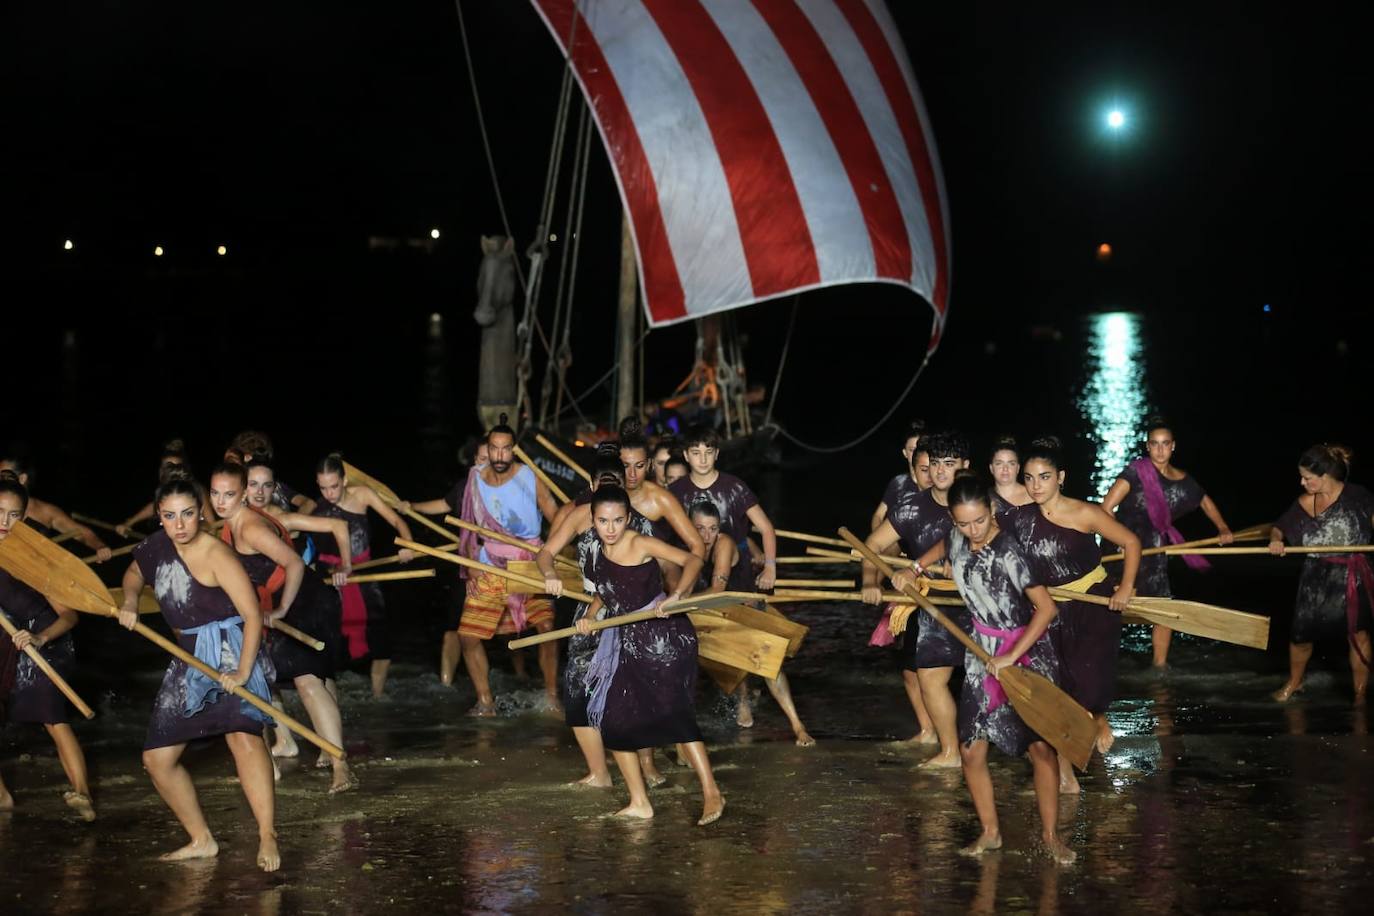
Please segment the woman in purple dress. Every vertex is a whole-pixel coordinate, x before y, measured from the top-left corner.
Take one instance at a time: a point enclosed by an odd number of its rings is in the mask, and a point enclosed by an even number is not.
[[[270,664],[262,650],[263,622],[254,588],[233,550],[202,529],[203,495],[198,484],[184,471],[166,474],[153,499],[161,529],[135,547],[134,560],[123,577],[124,606],[119,613],[120,623],[131,630],[138,621],[137,600],[145,582],[151,584],[167,624],[175,631],[179,645],[221,672],[217,682],[176,659],[169,664],[156,699],[142,761],[157,790],[191,838],[187,845],[161,857],[165,862],[216,856],[219,849],[201,810],[191,777],[180,760],[189,742],[223,735],[234,757],[240,783],[257,822],[259,837],[258,866],[269,873],[281,867],[274,826],[275,801],[272,762],[262,734],[266,718],[256,708],[228,692],[239,685],[267,702]]]
[[[1097,749],[1104,754],[1115,740],[1105,713],[1113,698],[1122,619],[1120,614],[1133,594],[1141,549],[1139,539],[1098,505],[1064,496],[1061,489],[1065,477],[1058,438],[1047,437],[1034,440],[1025,454],[1022,480],[1035,505],[1007,514],[998,520],[1013,532],[1029,560],[1036,579],[1044,585],[1107,597],[1113,602],[1107,607],[1078,601],[1060,602],[1057,619],[1049,631],[1059,657],[1064,689],[1093,715],[1098,725]],[[1117,545],[1125,553],[1120,582],[1113,580],[1101,563],[1098,536]],[[1060,758],[1060,793],[1076,794],[1081,790],[1070,761]]]
[[[240,465],[226,462],[211,472],[209,498],[216,515],[224,521],[220,537],[235,550],[257,592],[259,605],[269,629],[265,639],[278,684],[295,686],[317,732],[329,742],[343,746],[341,716],[336,699],[324,685],[334,675],[334,665],[327,652],[314,649],[270,629],[273,621],[282,620],[314,637],[330,624],[327,600],[333,590],[307,571],[306,566],[291,544],[290,531],[273,516],[246,504],[247,471]],[[333,759],[334,776],[329,795],[351,790],[357,785],[345,760]],[[280,750],[294,756],[297,750],[294,740],[288,743],[280,740],[289,730],[277,727],[278,745],[272,748],[274,756]],[[281,709],[280,697],[274,697],[274,705]]]
[[[1287,682],[1272,697],[1283,702],[1303,688],[1305,671],[1317,639],[1342,638],[1348,645],[1356,705],[1364,704],[1369,677],[1371,653],[1371,603],[1374,599],[1374,571],[1363,553],[1313,554],[1305,557],[1299,581],[1289,645],[1290,673]],[[1276,523],[1271,532],[1270,553],[1283,556],[1286,542],[1298,546],[1345,546],[1370,544],[1374,509],[1374,495],[1360,485],[1347,482],[1351,453],[1344,446],[1323,444],[1313,446],[1301,455],[1298,467],[1303,493]]]
[[[957,478],[949,492],[949,506],[954,525],[946,541],[920,558],[922,565],[935,562],[947,551],[949,568],[972,617],[972,637],[991,657],[986,666],[968,651],[964,660],[965,680],[958,704],[958,732],[963,773],[983,830],[976,841],[959,852],[974,857],[1002,846],[992,781],[987,764],[988,744],[1013,757],[1030,756],[1043,840],[1049,855],[1060,865],[1070,865],[1077,857],[1057,835],[1059,770],[1054,749],[1027,726],[1008,700],[997,678],[1002,669],[1015,665],[1026,666],[1055,683],[1059,681],[1059,662],[1048,630],[1058,611],[1014,536],[1000,530],[994,516],[992,492],[974,476]],[[894,612],[894,622],[900,627],[908,611]]]
[[[0,704],[9,723],[41,724],[53,740],[71,787],[64,795],[64,801],[86,821],[95,821],[83,751],[68,720],[66,698],[23,650],[27,646],[35,647],[63,678],[70,678],[75,667],[74,648],[70,632],[77,622],[77,612],[54,603],[5,571],[0,569],[0,609],[18,630],[14,637],[0,633]],[[23,524],[28,505],[28,490],[16,480],[0,477],[0,542],[6,538],[14,525]],[[13,808],[13,799],[0,781],[0,810]]]
[[[342,456],[335,453],[327,456],[318,463],[316,477],[322,500],[313,511],[314,515],[345,520],[349,528],[349,541],[352,563],[362,563],[371,558],[368,510],[376,511],[403,539],[412,540],[408,524],[368,486],[350,483],[346,477]],[[343,633],[347,640],[348,656],[353,662],[370,659],[370,678],[373,698],[381,698],[391,663],[391,641],[382,592],[376,582],[346,585],[341,591]],[[331,567],[338,567],[344,562],[339,547],[326,536],[322,540],[320,561]],[[414,558],[415,553],[407,548],[397,551],[398,560],[404,564]]]
[[[1158,416],[1147,419],[1147,455],[1129,464],[1120,474],[1102,501],[1102,508],[1109,513],[1115,511],[1118,520],[1138,536],[1144,548],[1157,548],[1185,540],[1173,523],[1200,507],[1217,529],[1218,544],[1232,544],[1233,536],[1214,501],[1207,495],[1198,481],[1171,463],[1176,446],[1172,429],[1164,419]],[[1168,557],[1163,553],[1142,557],[1136,588],[1139,594],[1154,597],[1172,597],[1167,565]],[[1172,631],[1166,627],[1154,625],[1152,634],[1153,666],[1166,667]],[[1204,571],[1210,567],[1204,557],[1185,554],[1184,561],[1195,570]]]
[[[636,750],[677,743],[703,785],[703,810],[699,826],[717,821],[725,803],[715,782],[694,711],[697,668],[697,641],[694,627],[680,614],[599,631],[596,651],[586,675],[589,686],[588,719],[601,732],[604,745],[613,752],[630,794],[630,804],[616,815],[648,819],[653,816]],[[608,618],[657,607],[690,591],[700,574],[701,560],[690,553],[632,530],[630,498],[619,486],[601,486],[592,497],[591,514],[602,547],[593,560],[590,579],[596,589],[596,601],[576,626],[582,635],[591,635],[590,622],[604,606]],[[659,560],[669,561],[682,569],[679,586],[666,600]]]

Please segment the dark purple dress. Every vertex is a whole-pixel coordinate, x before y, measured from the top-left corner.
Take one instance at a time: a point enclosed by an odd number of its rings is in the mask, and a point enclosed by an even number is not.
[[[1290,638],[1293,643],[1308,643],[1323,639],[1347,637],[1358,630],[1370,631],[1371,613],[1368,596],[1358,578],[1360,565],[1368,561],[1367,556],[1358,554],[1330,555],[1312,554],[1304,558],[1299,580]],[[1276,522],[1288,544],[1294,546],[1362,545],[1371,543],[1371,517],[1374,513],[1374,496],[1363,486],[1347,483],[1335,501],[1313,518],[1296,501]],[[1347,583],[1351,575],[1357,576],[1356,606],[1352,610],[1347,601]],[[1353,569],[1346,563],[1357,564]]]
[[[1003,530],[979,551],[973,551],[968,540],[956,530],[949,535],[949,559],[958,589],[971,613],[971,635],[993,658],[1010,649],[1021,629],[1029,624],[1035,610],[1024,590],[1039,583],[1014,536]],[[1033,742],[1044,740],[1027,726],[1001,691],[999,682],[986,676],[986,669],[972,652],[966,652],[964,685],[958,701],[958,736],[964,746],[984,739],[1009,755],[1022,756]],[[1047,633],[1034,643],[1020,662],[1053,682],[1059,682],[1059,666],[1055,649]]]
[[[1150,520],[1140,479],[1134,466],[1129,463],[1116,479],[1126,481],[1130,486],[1130,492],[1116,509],[1117,520],[1138,536],[1144,549],[1167,546],[1169,542],[1163,533],[1155,529]],[[1198,508],[1206,495],[1201,485],[1190,474],[1179,480],[1169,480],[1155,471],[1169,507],[1171,519],[1175,521]],[[1168,571],[1168,557],[1165,553],[1142,557],[1136,581],[1136,593],[1143,596],[1158,597],[1172,597]]]
[[[898,534],[907,557],[917,558],[947,537],[954,526],[947,507],[936,502],[933,489],[922,491],[906,504],[898,504],[890,508],[887,520]],[[921,669],[962,666],[965,650],[955,637],[923,610],[917,610],[917,627],[914,640],[910,621],[903,636],[901,657],[905,670],[917,671]],[[967,610],[957,608],[945,608],[946,615],[967,632],[970,624]]]
[[[339,591],[341,606],[341,628],[348,658],[354,660],[369,657],[378,661],[391,658],[391,642],[384,599],[378,583],[349,584]],[[322,499],[311,513],[316,516],[343,519],[349,526],[351,561],[355,564],[371,559],[370,524],[366,513],[353,513]],[[319,534],[320,561],[332,570],[340,564],[341,556],[333,538],[327,534]]]
[[[587,673],[590,682],[589,721],[601,730],[604,747],[612,751],[624,751],[703,740],[695,718],[694,700],[698,668],[696,631],[685,614],[653,619],[597,632],[598,648]],[[651,560],[636,566],[620,566],[598,551],[592,562],[592,580],[610,618],[642,609],[664,594],[660,564]]]
[[[590,695],[590,688],[587,682],[587,671],[598,646],[599,634],[594,633],[587,636],[576,634],[569,639],[563,683],[563,701],[566,724],[570,727],[589,727],[587,705]],[[592,575],[594,563],[601,550],[601,542],[594,525],[576,537],[573,542],[579,568],[583,576],[583,591],[589,595],[595,591]],[[646,518],[631,508],[629,526],[641,533],[647,533],[650,524]],[[574,625],[586,615],[589,605],[578,601],[572,619]],[[604,619],[608,613],[604,605],[598,619]],[[588,498],[580,503],[584,505],[591,500],[588,492]]]
[[[8,634],[0,632],[0,703],[6,711],[8,721],[16,723],[59,724],[68,722],[67,701],[58,688],[27,654],[16,649]],[[43,595],[0,569],[0,607],[15,627],[37,635],[57,621],[58,616]],[[74,644],[69,631],[38,650],[63,679],[70,679],[75,667]]]
[[[216,685],[197,700],[200,689],[188,681],[188,666],[178,658],[170,661],[157,695],[145,743],[145,750],[182,744],[199,739],[235,732],[261,733],[268,718],[246,702],[222,692]],[[220,588],[206,586],[196,580],[164,531],[158,531],[137,546],[132,554],[146,582],[152,586],[166,621],[177,633],[177,643],[187,651],[196,654],[198,636],[184,631],[238,617],[238,612],[229,596]],[[270,661],[260,646],[254,669],[255,681],[262,681],[258,690],[252,680],[245,687],[268,701],[267,682],[272,676]],[[221,638],[219,672],[233,672],[239,668],[239,658],[227,633]],[[227,628],[242,631],[242,623],[234,623]]]
[[[902,507],[908,506],[921,492],[909,472],[900,474],[891,479],[884,491],[881,502],[887,509],[889,516],[895,511],[900,511]]]
[[[290,686],[297,677],[312,675],[324,680],[335,676],[334,654],[339,644],[340,610],[337,590],[321,582],[319,574],[307,568],[295,600],[282,621],[326,643],[325,650],[318,651],[272,629],[265,630],[264,639],[280,686]],[[239,559],[262,600],[265,588],[279,567],[267,555],[238,553]],[[277,590],[270,593],[268,606],[261,607],[265,615],[279,609],[281,592]],[[273,518],[264,514],[266,520],[289,543],[289,533]],[[231,531],[227,524],[221,532]]]
[[[1105,712],[1114,697],[1116,670],[1122,623],[1121,615],[1105,607],[1078,601],[1057,602],[1059,613],[1049,630],[1060,662],[1063,688],[1089,711],[1095,713]],[[1048,587],[1061,586],[1081,578],[1100,566],[1100,549],[1095,535],[1060,526],[1047,519],[1037,506],[1030,505],[1006,516],[1038,582]],[[1111,597],[1118,581],[1110,576],[1087,589],[1090,594]]]

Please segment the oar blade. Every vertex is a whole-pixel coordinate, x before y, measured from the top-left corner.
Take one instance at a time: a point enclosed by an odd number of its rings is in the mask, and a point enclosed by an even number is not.
[[[372,489],[386,502],[390,505],[400,502],[398,495],[379,480],[369,475],[347,462],[343,462],[345,475],[351,483],[365,485]]]
[[[0,545],[0,566],[16,578],[58,603],[80,611],[108,616],[114,603],[109,591],[93,570],[81,560],[26,525],[15,525]]]
[[[1262,650],[1268,647],[1270,620],[1264,616],[1192,601],[1145,597],[1133,599],[1128,616],[1138,618],[1143,622],[1161,625],[1179,632]]]
[[[793,622],[776,610],[761,610],[741,604],[732,604],[715,608],[715,612],[725,618],[750,627],[777,635],[787,640],[788,644],[786,652],[787,658],[795,657],[809,631],[809,627]]]
[[[787,638],[749,626],[718,614],[693,611],[686,614],[697,631],[699,656],[724,665],[737,668],[771,679],[777,677],[789,645]]]
[[[1026,725],[1081,770],[1086,770],[1097,736],[1097,726],[1093,718],[1064,691],[1047,678],[1025,667],[1012,666],[1002,670],[999,680],[1011,703]]]

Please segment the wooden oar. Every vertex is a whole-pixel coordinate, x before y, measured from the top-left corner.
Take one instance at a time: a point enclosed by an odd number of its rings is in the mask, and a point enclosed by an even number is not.
[[[433,568],[416,569],[384,573],[367,573],[360,575],[350,575],[347,580],[347,584],[361,584],[365,583],[408,580],[435,577],[437,573]],[[325,577],[325,583],[332,581],[332,577]]]
[[[0,567],[56,602],[80,611],[100,616],[117,617],[119,612],[109,592],[93,571],[76,557],[25,526],[15,526],[0,544]],[[285,713],[240,686],[233,689],[232,693],[337,759],[344,759],[344,751]],[[141,623],[136,623],[133,630],[189,666],[201,672],[218,684],[221,673],[203,662],[177,644]]]
[[[1267,649],[1270,622],[1268,617],[1198,602],[1154,597],[1136,597],[1129,600],[1127,614],[1141,622],[1162,625],[1172,630],[1252,648]],[[1080,601],[1107,607],[1111,602],[1108,597],[1075,592],[1062,588],[1052,587],[1048,590],[1056,600]]]
[[[1219,539],[1218,535],[1207,538],[1159,547],[1142,549],[1142,556],[1149,556],[1167,553],[1191,552],[1183,549],[1194,547],[1204,547],[1218,544]],[[1272,523],[1268,523],[1249,527],[1233,533],[1233,537],[1236,542],[1260,540],[1267,540],[1272,529]],[[1123,552],[1102,557],[1102,562],[1109,562],[1124,560]]]
[[[829,557],[821,556],[780,556],[775,559],[778,565],[836,565],[841,562],[846,562],[846,560],[837,561]]]
[[[316,651],[323,651],[326,643],[281,620],[271,621],[269,626],[282,634],[298,641]]]
[[[352,565],[350,574],[387,565],[399,563],[399,555],[392,555],[366,561]],[[448,543],[434,548],[443,551],[456,551],[460,545],[456,543]]]
[[[154,614],[161,614],[161,608],[151,587],[146,586],[140,591],[137,608],[139,615]],[[123,588],[116,587],[111,589],[112,603],[117,607],[122,607],[123,601]]]
[[[136,543],[117,548],[111,550],[110,555],[111,559],[132,553],[139,544]],[[83,562],[89,565],[94,565],[100,562],[95,555],[82,558]]]
[[[78,532],[74,531],[70,531],[65,533],[60,533],[52,538],[53,543],[60,544],[78,537]]]
[[[71,512],[70,517],[74,520],[89,527],[93,527],[119,534],[118,527],[114,524],[90,517],[77,512]],[[135,533],[134,539],[142,539],[141,535]]]
[[[658,608],[638,611],[602,620],[589,622],[589,629],[594,632],[609,628],[667,616],[714,608],[738,603],[739,599],[734,593],[714,593],[697,596],[691,596],[675,601],[666,602]],[[511,641],[509,647],[515,649],[565,639],[579,634],[575,625]]]
[[[818,579],[798,578],[796,579],[776,579],[774,585],[778,588],[796,587],[801,588],[839,588],[852,589],[855,585],[855,579]]]
[[[520,446],[516,445],[512,447],[514,455],[523,463],[530,468],[537,478],[541,480],[556,499],[563,503],[571,501],[566,493],[550,478],[548,474],[531,459]]]
[[[400,511],[409,518],[423,525],[438,534],[447,541],[456,543],[458,539],[450,531],[411,508],[401,509],[402,501],[396,493],[376,478],[372,477],[351,464],[344,462],[345,476],[350,480],[370,487],[391,507]]]
[[[30,644],[22,650],[87,720],[94,717],[93,711],[58,673],[36,647]],[[0,611],[0,626],[12,638],[20,631],[3,611]]]
[[[535,561],[509,560],[506,569],[511,572],[539,582],[538,588],[529,587],[519,582],[511,582],[507,590],[513,594],[548,594],[543,582],[543,575]],[[556,565],[555,569],[564,587],[564,595],[569,591],[580,591],[583,587],[582,573],[574,566]]]
[[[1227,556],[1234,555],[1269,555],[1269,547],[1215,547],[1213,548],[1165,548],[1164,553],[1171,555],[1178,554]],[[1330,554],[1349,554],[1374,552],[1374,545],[1289,546],[1285,545],[1285,555]]]
[[[535,437],[536,441],[554,456],[567,465],[587,482],[591,484],[591,475],[578,463],[572,459],[541,434],[536,433]]]
[[[835,562],[862,562],[862,555],[857,551],[844,552],[815,547],[807,547],[806,552],[810,555],[827,558]],[[892,566],[898,568],[913,568],[915,564],[914,560],[899,556],[885,556],[884,559]]]
[[[518,574],[498,567],[455,554],[446,553],[424,545],[398,537],[394,539],[395,545],[423,553],[465,567],[489,573],[498,577],[536,589],[536,593],[544,593],[544,583],[542,579]],[[576,601],[590,604],[594,598],[578,591],[564,590],[563,596]]]
[[[862,591],[840,591],[795,589],[785,590],[780,589],[765,598],[770,603],[781,603],[835,601],[847,601],[858,602],[862,600]],[[913,605],[912,601],[905,593],[895,592],[885,592],[882,597],[882,603],[894,603],[902,605]],[[927,596],[928,600],[937,605],[954,606],[963,606],[964,602],[957,598],[934,596]]]
[[[775,535],[780,538],[842,548],[847,546],[846,542],[839,539],[795,531],[780,529],[775,529]]]
[[[1013,664],[1001,670],[998,679],[1009,700],[1026,725],[1080,769],[1086,769],[1096,742],[1098,727],[1091,714],[1051,681],[1028,668]],[[915,588],[909,586],[902,591],[943,626],[985,665],[992,659],[986,651]],[[891,579],[894,569],[844,527],[838,533],[885,576]]]
[[[501,533],[451,515],[446,515],[444,521],[459,528],[473,532],[484,538],[526,550],[532,554],[539,554],[541,547],[518,538]],[[576,562],[560,555],[554,557],[555,564],[576,568]]]

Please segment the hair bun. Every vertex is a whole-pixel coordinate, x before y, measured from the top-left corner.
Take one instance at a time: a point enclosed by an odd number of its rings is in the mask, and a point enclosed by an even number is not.
[[[1008,435],[1002,435],[995,438],[993,444],[993,451],[1007,450],[1018,451],[1017,441],[1014,436]]]
[[[508,425],[508,414],[504,412],[501,412],[498,417],[498,425]]]
[[[621,438],[641,436],[643,432],[643,426],[639,418],[631,416],[623,419],[619,426],[619,433]]]
[[[1058,451],[1062,449],[1062,443],[1059,437],[1051,434],[1037,437],[1031,441],[1030,445],[1034,448]]]
[[[1335,443],[1327,443],[1325,446],[1334,458],[1344,463],[1347,467],[1352,463],[1354,455],[1353,450],[1343,444]]]
[[[620,449],[619,443],[609,440],[605,440],[598,444],[596,448],[596,452],[597,456],[602,456],[618,458]]]

